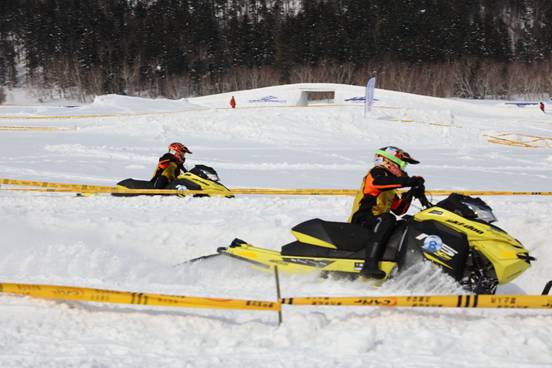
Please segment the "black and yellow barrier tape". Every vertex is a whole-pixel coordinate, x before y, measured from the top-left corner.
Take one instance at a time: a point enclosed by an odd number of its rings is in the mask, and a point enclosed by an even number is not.
[[[282,298],[282,304],[307,306],[357,306],[380,307],[407,307],[452,308],[507,308],[530,309],[552,309],[552,296],[548,295],[442,295],[438,296],[386,296],[364,297],[316,297]]]
[[[259,188],[229,188],[231,193],[226,191],[204,190],[149,189],[126,189],[118,187],[94,185],[89,185],[62,183],[7,179],[0,179],[0,185],[6,185],[32,187],[39,187],[37,188],[2,188],[2,190],[9,190],[39,192],[91,193],[95,194],[106,193],[162,195],[187,195],[204,194],[212,196],[243,195],[319,195],[344,196],[355,196],[359,191],[352,189],[281,189]],[[459,190],[428,190],[425,194],[437,196],[446,196],[452,193],[457,193],[466,195],[497,196],[551,196],[552,192],[538,191],[502,191],[480,190],[473,191]]]
[[[70,300],[105,303],[126,304],[158,306],[192,308],[226,309],[243,310],[274,311],[280,311],[281,307],[281,303],[274,301],[212,298],[169,295],[148,293],[128,292],[99,289],[63,286],[8,283],[0,283],[0,292],[47,299]]]
[[[279,301],[274,301],[196,297],[135,292],[117,291],[101,289],[49,285],[25,284],[17,283],[0,283],[0,293],[13,294],[46,299],[69,300],[106,303],[191,308],[228,309],[238,310],[281,311],[281,305],[308,306],[341,306],[425,308],[488,308],[521,309],[552,309],[552,295],[447,295],[415,296],[379,296],[347,297],[301,297],[283,298]]]

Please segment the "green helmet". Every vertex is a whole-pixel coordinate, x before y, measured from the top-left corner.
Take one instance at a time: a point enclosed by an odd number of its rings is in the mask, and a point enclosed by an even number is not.
[[[378,165],[384,164],[382,158],[386,159],[397,165],[401,170],[405,169],[408,163],[413,164],[418,164],[419,162],[411,157],[409,154],[401,149],[394,146],[387,146],[376,150],[375,155],[375,164]]]

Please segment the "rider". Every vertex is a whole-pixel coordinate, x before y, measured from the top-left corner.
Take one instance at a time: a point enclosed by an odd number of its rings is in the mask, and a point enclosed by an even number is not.
[[[170,144],[168,147],[168,152],[159,158],[159,161],[154,175],[150,181],[155,189],[165,189],[169,183],[177,178],[180,174],[180,172],[187,172],[183,165],[185,161],[185,153],[192,153],[188,148],[181,143],[176,142]]]
[[[418,164],[419,162],[411,157],[408,153],[394,146],[388,146],[378,149],[375,154],[374,166],[364,177],[360,192],[356,196],[349,221],[370,229],[374,232],[373,236],[366,246],[365,262],[360,272],[362,276],[379,279],[385,278],[385,272],[379,269],[379,261],[383,255],[385,248],[385,244],[396,223],[395,214],[399,216],[406,213],[410,205],[413,196],[423,189],[424,179],[420,176],[409,177],[404,170],[407,164]],[[396,190],[405,187],[412,187],[409,191],[401,196]]]

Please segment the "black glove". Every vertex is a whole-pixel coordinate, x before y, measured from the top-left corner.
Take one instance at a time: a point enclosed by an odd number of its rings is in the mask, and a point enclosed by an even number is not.
[[[425,182],[425,180],[423,177],[419,176],[414,176],[409,178],[408,178],[406,186],[415,187],[423,186]]]
[[[409,198],[418,198],[425,193],[425,187],[422,183],[422,185],[419,185],[413,186],[404,194],[409,196]]]

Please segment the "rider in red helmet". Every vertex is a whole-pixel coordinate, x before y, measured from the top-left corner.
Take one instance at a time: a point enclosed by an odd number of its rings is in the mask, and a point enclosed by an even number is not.
[[[192,153],[188,148],[181,143],[176,142],[170,144],[168,147],[168,152],[159,158],[159,161],[155,171],[154,175],[150,181],[152,182],[155,189],[165,189],[169,183],[177,178],[180,174],[180,172],[187,172],[183,165],[185,161],[185,153]]]
[[[373,236],[366,248],[365,262],[360,272],[363,276],[372,278],[381,279],[385,277],[385,272],[379,269],[379,262],[385,250],[385,244],[396,223],[395,215],[399,216],[406,213],[410,205],[414,193],[423,187],[424,179],[419,176],[409,177],[405,170],[407,164],[418,164],[419,162],[411,157],[408,153],[399,148],[392,146],[386,146],[375,151],[374,166],[363,179],[362,187],[354,202],[352,213],[349,221],[373,230]],[[401,196],[396,190],[405,187],[412,187],[410,191]]]

